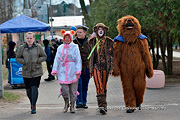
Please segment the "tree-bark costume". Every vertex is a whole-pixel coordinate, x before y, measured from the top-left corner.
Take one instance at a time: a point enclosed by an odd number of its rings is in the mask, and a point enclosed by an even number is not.
[[[94,37],[89,40],[89,46],[91,51],[89,56],[88,59],[90,59],[90,74],[93,75],[94,80],[96,88],[98,105],[100,109],[100,113],[105,114],[107,111],[107,104],[106,99],[107,87],[108,77],[111,72],[112,74],[113,68],[113,43],[112,39],[106,36],[105,35],[109,28],[102,23],[98,23],[95,27],[94,25],[94,32],[95,32],[97,37]],[[102,30],[99,30],[99,28],[102,28]]]

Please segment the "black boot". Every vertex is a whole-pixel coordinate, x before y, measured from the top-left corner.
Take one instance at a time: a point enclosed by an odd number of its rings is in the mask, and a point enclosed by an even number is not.
[[[97,97],[98,105],[100,113],[104,115],[105,114],[107,113],[107,108],[106,95],[104,94],[99,94],[95,97]]]
[[[51,78],[47,77],[49,78],[43,79],[46,81],[51,81]]]
[[[127,107],[126,113],[133,113],[134,112],[136,108],[131,107]]]
[[[134,109],[129,109],[125,112],[129,113],[133,113],[134,111]]]
[[[141,110],[141,104],[136,104],[136,107],[139,109],[137,110]]]
[[[71,104],[70,108],[70,112],[73,113],[75,113],[75,108],[74,110],[75,102],[74,100],[73,102],[69,103]]]
[[[38,88],[36,86],[32,86],[31,88],[32,92],[31,101],[32,99],[32,111],[31,112],[32,114],[36,114],[36,104],[38,96]]]

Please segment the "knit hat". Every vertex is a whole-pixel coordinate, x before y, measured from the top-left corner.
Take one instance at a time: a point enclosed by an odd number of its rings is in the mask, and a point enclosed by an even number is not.
[[[109,27],[106,26],[102,23],[98,23],[97,25],[96,23],[96,27],[95,25],[93,29],[95,33],[96,31],[97,33],[98,28],[101,27],[105,28],[107,33],[108,29],[109,31]]]
[[[74,26],[73,26],[69,29],[75,31],[76,31],[76,27]]]

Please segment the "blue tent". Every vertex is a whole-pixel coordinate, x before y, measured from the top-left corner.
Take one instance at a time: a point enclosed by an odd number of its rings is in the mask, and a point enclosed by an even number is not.
[[[47,24],[42,22],[29,17],[24,15],[20,15],[22,16],[19,16],[10,20],[9,20],[5,22],[0,25],[0,33],[14,33],[29,32],[29,31],[33,32],[37,31],[38,32],[44,32],[48,30],[50,30],[50,26]]]

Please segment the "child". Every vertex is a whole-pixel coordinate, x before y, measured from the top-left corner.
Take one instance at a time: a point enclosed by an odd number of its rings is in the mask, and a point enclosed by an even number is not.
[[[82,67],[82,63],[80,53],[78,46],[72,42],[72,34],[74,34],[74,31],[68,32],[70,31],[65,32],[65,30],[63,30],[60,32],[65,34],[63,36],[64,44],[60,45],[58,48],[55,58],[52,71],[51,74],[53,75],[57,74],[58,78],[58,82],[60,83],[61,87],[62,95],[64,99],[65,103],[64,109],[64,113],[66,113],[68,111],[69,103],[69,95],[70,97],[70,111],[71,113],[75,113],[74,107],[76,99],[76,95],[78,84],[78,79],[81,73]]]

